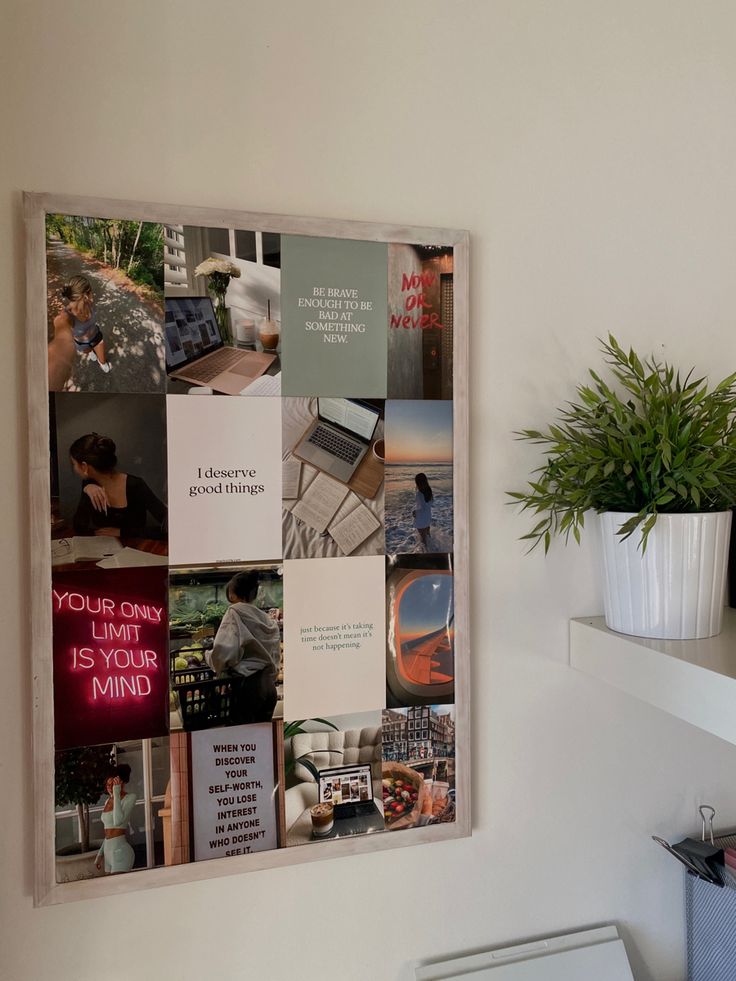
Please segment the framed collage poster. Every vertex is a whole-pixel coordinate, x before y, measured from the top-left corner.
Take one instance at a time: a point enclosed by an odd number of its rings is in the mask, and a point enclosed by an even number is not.
[[[461,232],[27,193],[27,332],[30,453],[32,644],[37,905],[470,835],[468,535],[468,234]]]

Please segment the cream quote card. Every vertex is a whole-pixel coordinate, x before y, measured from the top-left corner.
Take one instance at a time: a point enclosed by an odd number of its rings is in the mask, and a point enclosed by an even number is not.
[[[273,560],[281,557],[281,484],[282,480],[280,399],[267,397],[254,399],[224,396],[197,397],[189,395],[169,395],[167,399],[169,518],[169,552],[171,565],[227,563],[248,560]]]
[[[385,560],[382,555],[356,558],[333,558],[285,561],[284,566],[284,719],[289,720],[340,715],[385,708]]]

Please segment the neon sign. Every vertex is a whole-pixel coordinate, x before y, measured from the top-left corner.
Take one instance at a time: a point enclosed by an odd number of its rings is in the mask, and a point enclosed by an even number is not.
[[[54,576],[52,595],[54,639],[56,749],[165,734],[168,729],[168,644],[166,609],[167,570],[153,569],[109,570],[101,578],[99,573],[71,572]]]
[[[406,329],[443,329],[444,327],[437,312],[431,310],[434,304],[428,300],[424,291],[433,288],[436,284],[437,276],[431,272],[402,274],[401,293],[406,294],[403,298],[405,314],[391,314],[390,321],[390,327],[395,328],[400,326]]]

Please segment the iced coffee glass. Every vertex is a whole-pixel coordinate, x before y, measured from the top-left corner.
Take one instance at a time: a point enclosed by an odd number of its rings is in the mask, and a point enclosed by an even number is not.
[[[334,808],[332,802],[326,801],[317,804],[311,807],[310,811],[312,823],[313,834],[317,837],[325,836],[332,831],[334,823]]]

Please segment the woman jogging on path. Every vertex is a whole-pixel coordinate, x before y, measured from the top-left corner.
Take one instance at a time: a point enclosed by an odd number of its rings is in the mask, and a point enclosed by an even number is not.
[[[107,359],[104,339],[96,320],[94,296],[90,282],[86,277],[78,275],[71,278],[61,290],[63,310],[54,320],[55,333],[67,328],[71,330],[76,349],[81,354],[96,362],[104,373],[110,373],[111,367]]]

